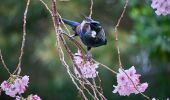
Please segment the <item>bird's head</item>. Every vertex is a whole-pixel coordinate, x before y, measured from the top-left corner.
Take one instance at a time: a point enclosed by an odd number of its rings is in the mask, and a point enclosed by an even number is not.
[[[91,25],[92,29],[93,29],[98,32],[102,29],[102,27],[100,23],[101,22],[96,21],[92,21],[90,25]]]
[[[88,22],[92,22],[94,20],[89,17],[85,16],[85,20]]]
[[[83,22],[85,23],[82,25],[90,25],[91,29],[97,32],[100,32],[102,29],[102,27],[99,21],[96,21],[89,17],[85,16],[83,17],[85,18]]]

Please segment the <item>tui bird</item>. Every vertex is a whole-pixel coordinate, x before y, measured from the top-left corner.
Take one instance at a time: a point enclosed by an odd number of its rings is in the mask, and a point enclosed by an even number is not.
[[[79,36],[81,40],[83,43],[84,44],[87,46],[87,52],[88,50],[87,56],[91,57],[91,55],[90,51],[92,47],[98,47],[104,45],[108,44],[107,43],[107,41],[104,30],[101,25],[99,21],[96,21],[88,17],[85,17],[85,18],[81,23],[74,21],[63,19],[62,20],[64,23],[70,26],[71,26],[75,33],[72,37]]]

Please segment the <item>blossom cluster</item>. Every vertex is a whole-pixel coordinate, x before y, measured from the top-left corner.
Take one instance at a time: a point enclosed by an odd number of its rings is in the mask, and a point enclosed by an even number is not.
[[[134,66],[131,67],[131,68],[127,70],[119,69],[119,73],[117,75],[117,81],[118,85],[116,86],[114,86],[114,88],[113,93],[117,93],[118,91],[119,95],[124,96],[128,96],[132,93],[139,94],[137,93],[144,92],[148,86],[148,83],[143,83],[141,84],[139,79],[141,75],[140,74],[136,74],[136,71]]]
[[[26,99],[21,96],[21,94],[25,92],[26,88],[27,87],[28,87],[29,80],[29,76],[26,75],[22,77],[20,76],[13,75],[7,80],[3,81],[1,85],[0,86],[1,90],[6,92],[5,93],[5,94],[10,96],[11,97],[15,97],[15,100],[41,100],[41,99],[40,97],[36,95],[32,95],[32,94],[27,97]]]
[[[30,95],[29,98],[29,100],[41,100],[41,98],[37,95]]]
[[[82,53],[78,50],[78,51],[79,52],[75,53],[74,58],[74,62],[76,66],[74,69],[75,74],[79,77],[90,78],[95,78],[97,76],[98,72],[95,70],[97,69],[99,64],[95,63],[93,63],[90,61],[85,61],[83,58],[83,57]]]
[[[17,77],[16,80],[13,76],[13,78],[9,78],[11,79],[7,81],[3,81],[0,87],[1,87],[2,90],[5,91],[6,95],[8,95],[12,97],[15,97],[18,93],[19,95],[25,92],[26,88],[27,87],[28,87],[29,80],[29,76],[24,76],[22,77]]]
[[[33,94],[29,95],[27,98],[19,97],[21,96],[16,96],[16,99],[14,100],[41,100],[41,98],[37,95],[31,95]]]
[[[162,15],[161,14],[165,16],[166,15],[170,14],[170,0],[152,0],[151,8],[152,6],[152,8],[157,10],[154,12],[158,15]]]
[[[152,100],[158,100],[160,99],[152,98]],[[165,99],[168,100],[169,100],[169,98]]]

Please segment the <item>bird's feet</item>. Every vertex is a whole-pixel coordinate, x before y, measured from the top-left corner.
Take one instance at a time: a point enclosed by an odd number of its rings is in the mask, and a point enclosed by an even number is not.
[[[91,61],[92,57],[92,55],[90,51],[88,51],[86,57],[87,61]]]
[[[69,37],[73,38],[77,36],[79,35],[76,34],[74,34]]]

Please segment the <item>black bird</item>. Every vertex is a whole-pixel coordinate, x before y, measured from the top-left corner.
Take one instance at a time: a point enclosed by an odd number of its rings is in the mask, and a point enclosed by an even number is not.
[[[101,25],[99,21],[96,21],[88,17],[85,17],[85,18],[81,23],[74,21],[63,19],[62,20],[64,23],[70,26],[71,26],[75,33],[73,37],[75,36],[79,36],[81,40],[83,43],[84,44],[87,46],[88,53],[86,54],[89,56],[91,56],[91,53],[88,51],[90,51],[92,47],[98,47],[104,45],[108,44],[107,43],[107,41],[104,30]]]

